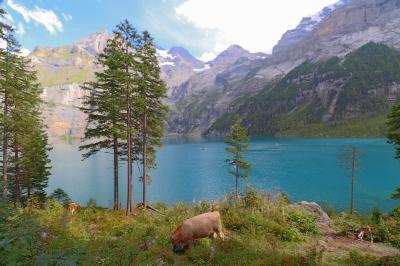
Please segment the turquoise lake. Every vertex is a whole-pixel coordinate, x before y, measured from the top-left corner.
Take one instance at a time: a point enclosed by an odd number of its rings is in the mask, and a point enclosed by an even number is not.
[[[364,154],[360,160],[360,167],[356,176],[355,208],[361,212],[369,211],[377,206],[384,211],[388,211],[400,203],[390,199],[390,195],[400,184],[400,162],[394,159],[394,148],[383,139],[373,138],[354,139],[346,138],[255,138],[250,142],[248,159],[253,165],[251,176],[247,181],[241,182],[241,189],[246,183],[254,187],[275,193],[280,191],[288,193],[292,201],[305,200],[318,202],[324,206],[330,205],[339,210],[347,210],[350,199],[350,172],[343,167],[340,158],[342,150],[348,145],[353,145],[362,150]],[[227,173],[229,166],[223,161],[227,158],[226,145],[220,140],[170,138],[165,141],[165,145],[159,150],[156,170],[151,172],[152,182],[149,187],[149,200],[153,202],[161,201],[170,204],[178,202],[196,202],[202,199],[220,199],[234,189],[234,178]],[[79,143],[69,143],[58,141],[51,152],[52,172],[49,182],[48,193],[57,188],[63,188],[75,202],[85,205],[89,198],[94,198],[99,206],[110,207],[113,201],[113,175],[111,154],[101,153],[83,162],[78,147]],[[120,200],[124,207],[126,200],[126,165],[122,164],[120,168]],[[135,177],[134,184],[134,198],[137,203],[141,198],[141,182]],[[135,163],[134,170],[137,176],[139,169]]]

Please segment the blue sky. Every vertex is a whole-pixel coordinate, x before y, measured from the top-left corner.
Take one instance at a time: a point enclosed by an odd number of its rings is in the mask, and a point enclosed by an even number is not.
[[[140,30],[148,30],[155,38],[158,45],[167,49],[173,46],[183,46],[196,56],[205,59],[210,59],[226,48],[231,44],[238,44],[253,52],[270,52],[273,46],[285,31],[296,26],[304,16],[314,14],[326,6],[334,3],[338,0],[188,0],[35,0],[3,0],[2,5],[10,15],[10,21],[17,30],[17,35],[22,47],[31,50],[37,45],[53,47],[72,43],[102,29],[112,30],[118,23],[127,18]]]

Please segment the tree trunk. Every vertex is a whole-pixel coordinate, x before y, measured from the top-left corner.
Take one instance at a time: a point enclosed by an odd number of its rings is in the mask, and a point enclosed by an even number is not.
[[[8,131],[7,127],[8,121],[7,123],[8,115],[8,94],[7,89],[5,89],[4,98],[4,105],[3,114],[4,118],[3,125],[3,173],[3,199],[6,200],[8,195]]]
[[[15,202],[16,206],[19,206],[21,201],[20,181],[19,160],[19,153],[17,139],[16,135],[14,135],[14,150],[15,176]]]
[[[236,169],[235,184],[235,191],[236,199],[239,200],[239,196],[238,185],[238,167],[239,166],[235,165]]]
[[[132,196],[133,198],[132,177],[132,148],[131,119],[131,105],[129,97],[129,92],[127,92],[127,147],[128,167],[128,174],[127,172],[128,178],[128,191],[127,206],[126,215],[128,215],[132,213],[133,207]],[[127,89],[129,90],[129,86]]]
[[[119,195],[118,186],[118,141],[117,137],[114,136],[113,140],[113,144],[114,162],[114,203],[114,210],[118,210]]]
[[[142,173],[143,191],[143,204],[145,211],[147,208],[147,112],[145,108],[143,116],[143,169]]]
[[[238,186],[238,177],[235,177],[235,194],[237,201],[239,199]]]
[[[352,172],[351,189],[351,200],[350,213],[353,214],[354,210],[354,191],[355,173],[355,159],[356,154],[355,153],[355,149],[353,149],[352,152]]]

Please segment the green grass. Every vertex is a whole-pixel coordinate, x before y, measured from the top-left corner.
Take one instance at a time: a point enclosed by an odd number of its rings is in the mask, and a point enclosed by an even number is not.
[[[382,137],[386,136],[386,128],[387,114],[377,114],[379,115],[364,116],[360,118],[354,119],[343,120],[336,122],[321,123],[317,124],[312,124],[294,129],[283,131],[276,134],[279,136],[312,137]]]
[[[43,67],[37,67],[38,74],[40,83],[43,87],[47,87],[60,85],[64,85],[74,83],[81,83],[92,80],[94,75],[93,70],[89,67],[80,68],[73,66],[64,66],[66,67],[61,67],[50,70],[49,68]],[[53,72],[50,71],[55,71]]]
[[[72,215],[59,203],[50,199],[40,208],[36,203],[20,209],[8,208],[0,208],[0,265],[155,265],[161,261],[169,265],[362,265],[354,263],[366,261],[380,262],[380,259],[357,251],[354,254],[347,252],[327,260],[318,248],[318,240],[322,237],[316,224],[316,218],[310,214],[290,207],[286,197],[282,196],[274,197],[269,194],[248,190],[239,204],[232,199],[216,203],[221,214],[225,233],[228,238],[224,241],[218,240],[216,255],[210,258],[210,241],[206,239],[199,240],[195,245],[183,255],[177,255],[172,252],[170,237],[175,228],[184,220],[195,215],[209,211],[213,208],[217,208],[215,203],[204,201],[192,205],[178,204],[168,208],[162,203],[154,205],[162,214],[137,210],[134,215],[126,217],[123,210],[117,211],[96,207],[93,201],[85,208]],[[335,221],[344,232],[348,226],[361,225],[363,220],[352,217],[336,215]],[[353,222],[343,223],[349,220]]]

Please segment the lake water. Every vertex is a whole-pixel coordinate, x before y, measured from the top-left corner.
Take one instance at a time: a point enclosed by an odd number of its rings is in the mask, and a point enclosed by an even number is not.
[[[350,173],[341,166],[340,158],[341,150],[348,145],[355,145],[366,154],[361,158],[361,166],[356,176],[355,208],[361,212],[369,211],[378,206],[386,212],[400,203],[390,199],[390,195],[400,184],[400,161],[394,160],[394,149],[392,145],[387,144],[385,139],[374,139],[324,138],[320,139],[296,138],[256,138],[251,141],[248,159],[253,165],[250,178],[241,184],[242,188],[245,182],[257,188],[274,192],[287,192],[293,201],[304,200],[315,201],[323,205],[329,204],[339,210],[348,209],[350,199]],[[222,140],[188,139],[167,139],[165,144],[158,152],[158,168],[151,173],[152,181],[149,187],[149,200],[153,202],[161,201],[170,204],[178,202],[191,202],[203,199],[218,199],[231,192],[234,187],[234,178],[227,173],[229,168],[224,161],[227,156],[226,147]],[[113,175],[111,154],[101,153],[85,161],[81,161],[81,155],[78,149],[79,143],[60,142],[55,143],[51,155],[53,169],[49,182],[48,193],[57,188],[63,188],[75,201],[85,205],[89,198],[94,198],[98,205],[111,207],[113,200]],[[124,207],[126,200],[126,165],[121,165],[120,170],[120,200]],[[136,177],[134,183],[134,198],[136,202],[141,199],[141,184]],[[134,172],[138,174],[138,167],[135,163]]]

